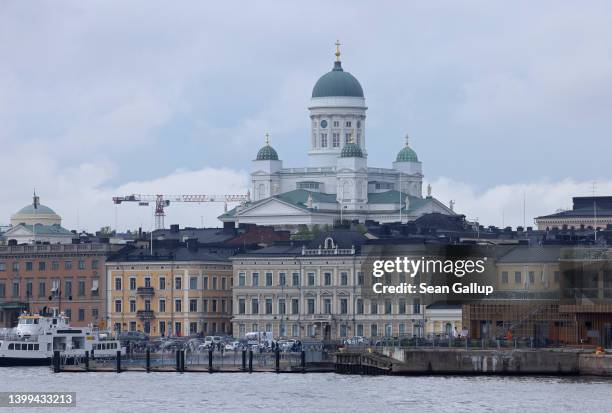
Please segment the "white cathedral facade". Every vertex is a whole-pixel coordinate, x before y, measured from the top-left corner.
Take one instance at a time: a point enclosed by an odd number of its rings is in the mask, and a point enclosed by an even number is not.
[[[321,77],[314,86],[309,107],[311,126],[307,167],[286,168],[267,138],[265,146],[261,148],[252,164],[251,201],[227,212],[218,218],[225,223],[251,223],[292,229],[302,225],[330,225],[339,220],[372,220],[380,222],[408,222],[424,214],[435,212],[453,215],[452,204],[448,207],[431,196],[431,187],[424,198],[422,192],[422,165],[406,138],[405,146],[400,150],[390,168],[369,167],[367,163],[366,104],[362,87],[354,76],[343,70],[338,49],[333,69]]]

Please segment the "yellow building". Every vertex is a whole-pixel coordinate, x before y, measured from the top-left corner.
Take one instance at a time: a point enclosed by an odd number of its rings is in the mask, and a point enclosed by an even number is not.
[[[156,242],[152,256],[149,249],[133,247],[119,254],[106,263],[107,291],[107,323],[116,331],[140,331],[152,336],[177,336],[217,334],[231,334],[230,320],[232,305],[232,268],[228,257],[233,254],[233,248],[199,246],[195,240],[189,240],[185,243],[171,240],[167,242]]]

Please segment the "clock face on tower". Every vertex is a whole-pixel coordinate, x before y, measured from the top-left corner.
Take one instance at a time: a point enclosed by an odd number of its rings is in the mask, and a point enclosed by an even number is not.
[[[322,120],[320,123],[320,127],[322,128],[326,128],[328,123],[327,122],[326,120]]]

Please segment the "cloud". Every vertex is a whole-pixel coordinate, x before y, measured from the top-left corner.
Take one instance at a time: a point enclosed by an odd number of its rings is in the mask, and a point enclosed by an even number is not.
[[[434,197],[447,204],[452,200],[456,201],[455,212],[467,215],[468,219],[473,220],[477,219],[482,225],[511,226],[522,226],[524,222],[526,226],[535,226],[533,219],[538,216],[550,214],[562,209],[571,209],[573,196],[592,196],[593,182],[579,181],[572,179],[566,179],[556,182],[542,180],[531,182],[507,184],[478,189],[475,185],[463,182],[459,182],[451,178],[441,177],[431,182]],[[612,194],[612,180],[600,180],[595,183],[596,194]],[[525,211],[525,222],[523,218],[523,211]]]

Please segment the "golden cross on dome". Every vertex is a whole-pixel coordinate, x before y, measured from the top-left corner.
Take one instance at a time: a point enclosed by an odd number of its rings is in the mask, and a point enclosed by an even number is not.
[[[340,49],[341,44],[338,39],[335,43],[336,49],[335,56],[337,61],[340,61],[340,54],[341,56]]]

